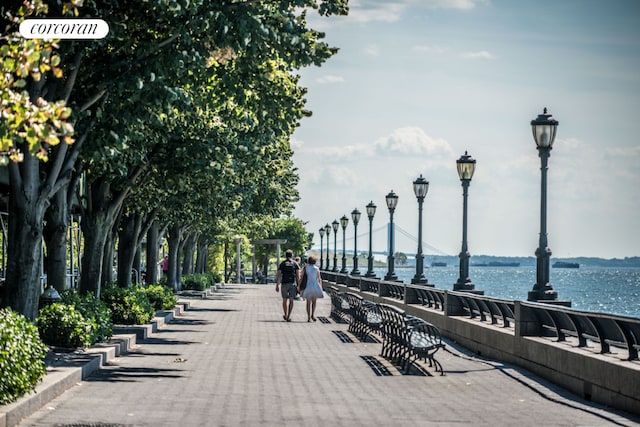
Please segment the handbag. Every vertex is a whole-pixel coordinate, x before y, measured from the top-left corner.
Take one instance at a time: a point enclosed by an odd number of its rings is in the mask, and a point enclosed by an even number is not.
[[[307,282],[307,276],[306,269],[305,267],[301,281],[299,286],[300,290],[304,290],[306,288]]]

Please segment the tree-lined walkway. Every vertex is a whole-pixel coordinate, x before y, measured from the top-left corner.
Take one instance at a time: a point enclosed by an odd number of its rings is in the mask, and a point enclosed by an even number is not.
[[[331,426],[412,425],[556,425],[573,426],[640,425],[633,421],[576,398],[515,368],[466,356],[448,342],[448,350],[438,355],[447,375],[440,376],[427,367],[428,376],[415,371],[405,376],[379,356],[380,343],[362,343],[347,333],[347,326],[329,319],[330,301],[328,297],[319,301],[318,322],[307,323],[303,302],[296,302],[291,323],[282,321],[280,297],[272,285],[229,285],[210,298],[192,301],[192,309],[139,345],[136,350],[62,395],[22,422],[20,426],[83,425],[167,426],[172,425],[232,426],[279,425]]]

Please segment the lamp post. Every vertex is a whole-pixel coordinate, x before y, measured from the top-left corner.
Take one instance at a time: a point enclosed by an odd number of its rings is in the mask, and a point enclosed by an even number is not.
[[[330,244],[329,240],[330,238],[331,226],[327,223],[324,227],[325,233],[327,237],[327,246],[326,257],[325,270],[329,271],[330,267],[330,256],[329,258]]]
[[[335,219],[332,223],[332,227],[334,232],[334,250],[333,263],[333,267],[332,271],[335,272],[339,271],[338,270],[337,265],[337,233],[339,225],[338,221],[336,220]]]
[[[460,179],[463,190],[463,215],[462,244],[461,251],[459,255],[459,277],[457,281],[454,285],[454,291],[470,291],[474,290],[474,285],[469,277],[469,264],[470,254],[468,250],[467,237],[467,219],[468,197],[468,189],[475,170],[476,161],[466,152],[456,161],[458,174]]]
[[[323,239],[325,232],[324,226],[319,229],[319,234],[321,239],[320,258],[320,270],[322,270],[323,264]]]
[[[397,281],[397,276],[394,270],[395,265],[394,248],[394,235],[393,214],[397,205],[398,197],[396,193],[392,191],[387,194],[385,198],[388,209],[390,214],[389,235],[389,245],[388,266],[388,270],[384,280],[393,281]]]
[[[413,182],[413,189],[418,201],[419,212],[418,221],[418,247],[416,257],[416,272],[414,277],[411,281],[412,284],[427,284],[427,279],[424,274],[424,263],[423,265],[424,256],[422,250],[422,220],[423,202],[428,191],[429,183],[422,175]]]
[[[346,248],[345,243],[346,243],[345,239],[346,229],[347,226],[349,221],[345,214],[340,220],[340,224],[342,228],[343,234],[342,260],[342,267],[340,271],[340,273],[348,273],[348,271],[346,267]]]
[[[369,246],[368,265],[368,269],[364,277],[375,278],[376,276],[373,270],[373,264],[372,241],[372,223],[376,210],[377,206],[372,201],[366,206],[366,210],[369,221]]]
[[[353,268],[350,274],[354,276],[359,276],[360,272],[358,268],[358,263],[357,240],[357,226],[361,217],[361,213],[356,207],[351,213],[352,220],[354,225],[354,249],[353,264]]]
[[[548,161],[556,133],[558,122],[548,113],[545,107],[543,111],[536,119],[531,121],[533,135],[541,162],[541,193],[540,216],[540,226],[539,245],[535,253],[536,257],[536,282],[532,290],[528,294],[528,301],[544,300],[546,301],[553,300],[557,300],[557,293],[552,287],[550,283],[550,259],[552,252],[548,246],[546,217],[547,209],[547,181]]]

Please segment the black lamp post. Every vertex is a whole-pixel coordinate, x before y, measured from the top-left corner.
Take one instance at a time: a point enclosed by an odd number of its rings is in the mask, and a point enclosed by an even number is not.
[[[366,210],[369,221],[369,247],[368,266],[368,270],[364,277],[374,278],[376,277],[373,268],[373,264],[372,241],[372,223],[376,210],[377,206],[372,201],[366,206]]]
[[[348,225],[348,221],[349,223],[348,217],[345,216],[347,215],[343,215],[340,220],[340,224],[342,228],[343,234],[343,238],[342,259],[342,267],[340,271],[340,273],[348,273],[348,271],[346,267],[346,245],[345,247],[346,239],[345,241],[346,235],[346,228]]]
[[[320,240],[321,239],[320,258],[320,268],[322,271],[323,265],[323,239],[325,232],[324,226],[319,229]]]
[[[389,244],[388,267],[388,271],[384,279],[390,281],[397,281],[397,276],[394,270],[395,265],[394,246],[394,233],[393,214],[397,205],[398,197],[396,193],[392,191],[387,194],[385,198],[388,209],[390,214],[389,235]]]
[[[424,262],[423,264],[424,257],[422,249],[422,215],[424,199],[428,191],[429,183],[422,175],[413,182],[413,189],[418,201],[419,210],[418,223],[418,247],[416,257],[416,272],[414,277],[411,281],[412,284],[427,284],[427,279],[424,274]]]
[[[361,217],[361,213],[356,207],[351,213],[352,220],[354,225],[354,249],[353,264],[353,268],[350,274],[354,276],[359,276],[360,272],[358,268],[358,263],[357,240],[357,226]]]
[[[331,226],[327,223],[324,227],[325,233],[327,237],[327,246],[326,257],[325,270],[329,271],[330,267],[330,256],[329,258],[330,244],[329,240],[330,238]]]
[[[476,161],[466,152],[456,161],[458,173],[463,189],[463,218],[462,241],[461,251],[459,255],[459,277],[454,286],[454,291],[470,291],[474,290],[474,285],[469,277],[469,264],[470,254],[468,250],[467,235],[467,218],[468,196],[468,189],[475,170]]]
[[[556,133],[558,122],[548,113],[545,107],[543,111],[536,119],[531,121],[533,135],[541,161],[541,192],[539,245],[535,253],[536,257],[536,277],[537,279],[532,291],[528,292],[528,300],[531,301],[541,300],[546,301],[553,300],[557,301],[557,293],[552,287],[550,283],[550,259],[552,252],[548,246],[546,217],[547,209],[547,181],[548,161]]]
[[[336,220],[335,219],[332,223],[332,227],[334,232],[334,250],[333,263],[333,267],[332,271],[335,272],[339,271],[338,270],[337,265],[337,233],[339,225],[338,221]]]

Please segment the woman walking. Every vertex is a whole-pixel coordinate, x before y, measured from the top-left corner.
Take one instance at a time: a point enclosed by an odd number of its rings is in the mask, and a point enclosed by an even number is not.
[[[311,320],[316,321],[315,315],[316,303],[316,299],[324,297],[322,286],[322,281],[320,271],[316,264],[316,258],[313,256],[309,256],[306,264],[301,274],[307,276],[306,284],[306,288],[301,291],[301,295],[306,301],[306,307],[309,323]],[[299,284],[302,280],[302,275],[300,280],[298,282]],[[298,285],[298,290],[300,293],[300,288]]]

